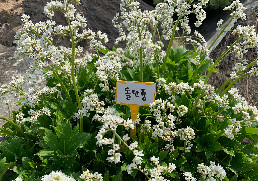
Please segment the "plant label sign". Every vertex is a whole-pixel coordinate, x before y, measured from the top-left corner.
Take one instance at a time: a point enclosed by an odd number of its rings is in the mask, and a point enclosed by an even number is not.
[[[156,84],[153,82],[145,82],[127,81],[123,81],[119,80],[116,84],[116,98],[115,100],[117,104],[127,105],[131,105],[148,106],[155,101],[156,91]]]

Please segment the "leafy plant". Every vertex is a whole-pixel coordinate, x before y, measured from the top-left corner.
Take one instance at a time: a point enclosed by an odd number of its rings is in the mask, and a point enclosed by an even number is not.
[[[16,56],[21,59],[25,56],[32,58],[33,63],[26,77],[18,76],[9,84],[1,87],[1,95],[13,93],[19,98],[20,109],[13,112],[11,118],[0,117],[8,122],[0,129],[0,135],[8,138],[0,143],[0,178],[10,180],[91,180],[195,180],[254,180],[257,176],[257,118],[258,114],[257,107],[249,105],[232,85],[244,76],[257,74],[257,59],[244,63],[238,53],[244,52],[249,48],[257,46],[257,36],[253,27],[238,27],[231,32],[238,37],[232,45],[213,62],[209,57],[209,51],[218,38],[215,39],[211,46],[207,47],[204,38],[197,32],[191,33],[187,15],[194,13],[197,17],[196,26],[200,26],[205,17],[204,7],[209,2],[203,1],[196,4],[192,1],[169,1],[165,3],[159,3],[154,11],[141,11],[138,1],[123,0],[121,4],[121,13],[117,14],[113,22],[120,32],[116,42],[125,41],[125,49],[115,47],[109,51],[102,43],[107,42],[107,36],[100,32],[95,33],[87,27],[86,20],[81,14],[77,13],[73,4],[79,1],[50,1],[43,10],[50,19],[58,9],[64,15],[67,25],[58,25],[52,20],[33,24],[26,15],[21,16],[25,25],[16,35],[17,50]],[[148,107],[140,107],[136,122],[131,121],[130,106],[114,104],[116,82],[120,79],[128,81],[156,82],[156,100]],[[240,61],[229,80],[217,90],[207,83],[210,76],[228,53],[235,53]],[[231,20],[245,17],[241,3],[235,1],[225,9],[233,11]],[[78,44],[84,40],[89,40],[91,52],[86,51]],[[60,37],[71,41],[71,47],[58,46]],[[221,28],[219,36],[226,31],[228,24]],[[246,137],[251,142],[247,144],[241,143]],[[172,47],[174,40],[179,40],[177,47]],[[136,128],[136,133],[129,136],[130,130]],[[164,40],[168,41],[168,47],[164,48]],[[191,50],[185,48],[187,44],[192,46]],[[22,87],[25,82],[30,88]]]

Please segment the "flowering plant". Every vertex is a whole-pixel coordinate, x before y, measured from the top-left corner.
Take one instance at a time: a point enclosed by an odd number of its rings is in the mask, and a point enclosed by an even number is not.
[[[248,48],[257,47],[257,36],[253,27],[239,27],[231,32],[239,37],[217,60],[213,61],[209,58],[209,51],[217,40],[208,48],[202,35],[195,31],[192,35],[188,15],[194,13],[197,19],[194,26],[200,26],[205,17],[205,11],[201,8],[209,1],[203,0],[198,3],[184,0],[168,0],[164,3],[159,3],[153,11],[141,11],[138,2],[133,0],[121,0],[121,12],[116,15],[113,21],[114,26],[118,28],[119,34],[116,43],[122,41],[126,44],[125,48],[116,48],[109,50],[102,44],[108,41],[107,36],[100,31],[96,33],[87,28],[87,20],[77,12],[73,3],[79,4],[78,0],[50,1],[43,10],[50,19],[45,22],[33,23],[27,15],[22,16],[24,25],[16,35],[17,51],[15,55],[18,59],[30,58],[32,63],[26,77],[16,76],[10,84],[1,86],[1,95],[12,93],[19,98],[20,109],[13,112],[11,118],[0,117],[8,122],[1,129],[0,135],[8,137],[0,145],[0,178],[7,180],[115,180],[253,180],[257,175],[257,124],[258,114],[257,107],[249,105],[233,86],[235,82],[245,76],[257,73],[257,60],[242,60],[242,55]],[[157,86],[156,100],[148,107],[140,107],[137,120],[133,122],[130,118],[130,108],[124,105],[119,105],[114,102],[116,81],[119,80],[156,82]],[[207,83],[212,72],[216,71],[216,67],[228,53],[235,53],[240,62],[236,66],[235,71],[227,82],[217,89]],[[245,17],[242,4],[237,0],[225,9],[232,10],[232,19]],[[62,13],[66,21],[66,25],[58,25],[52,19],[57,9]],[[88,41],[90,52],[79,46],[81,41]],[[138,134],[129,136],[130,129],[136,128]],[[251,143],[246,145],[240,142],[247,137]],[[71,47],[62,46],[63,41],[70,41]],[[175,48],[171,48],[175,40],[179,45]],[[185,49],[186,44],[192,45],[192,49]],[[225,30],[227,25],[221,28],[221,35]]]

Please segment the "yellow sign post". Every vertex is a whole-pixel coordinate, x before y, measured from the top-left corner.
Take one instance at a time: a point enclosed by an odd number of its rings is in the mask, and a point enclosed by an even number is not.
[[[116,95],[115,100],[117,104],[125,105],[129,105],[130,106],[131,114],[131,118],[134,123],[135,123],[139,109],[140,106],[148,106],[155,101],[156,91],[156,84],[153,82],[147,82],[127,81],[123,81],[119,80],[116,84]],[[131,139],[135,134],[136,136],[136,124],[134,128],[130,130],[130,135]]]

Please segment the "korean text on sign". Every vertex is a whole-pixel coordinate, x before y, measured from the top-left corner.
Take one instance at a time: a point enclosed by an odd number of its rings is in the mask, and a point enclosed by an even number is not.
[[[146,106],[154,102],[155,98],[156,88],[156,84],[151,82],[146,82],[124,81],[117,81],[116,92],[116,103],[121,104],[129,104],[146,105]]]

